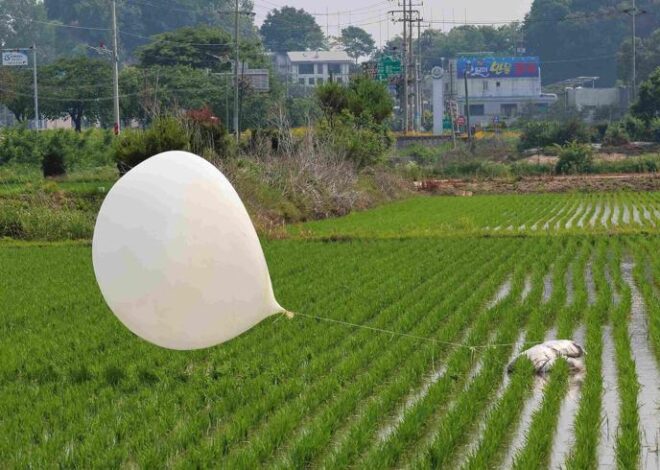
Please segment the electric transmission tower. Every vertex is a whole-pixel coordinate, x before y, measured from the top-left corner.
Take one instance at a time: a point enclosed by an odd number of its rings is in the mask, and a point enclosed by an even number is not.
[[[420,53],[413,48],[414,24],[417,24],[417,40],[419,45],[422,18],[419,10],[412,7],[421,7],[424,3],[414,0],[399,0],[398,5],[401,9],[388,12],[393,16],[393,21],[403,23],[403,43],[402,47],[403,57],[402,67],[403,71],[403,95],[402,100],[403,128],[404,134],[413,129],[419,130],[421,113],[420,84],[421,78]]]

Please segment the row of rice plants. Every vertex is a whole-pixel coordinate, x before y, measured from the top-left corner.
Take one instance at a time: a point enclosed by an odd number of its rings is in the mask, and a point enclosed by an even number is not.
[[[9,289],[3,289],[3,300],[13,292],[29,292],[11,288],[11,279],[32,277],[35,292],[48,293],[50,302],[54,302],[58,311],[45,309],[36,293],[34,304],[24,305],[16,298],[17,309],[12,309],[13,322],[25,322],[30,328],[12,329],[16,337],[6,344],[6,357],[17,356],[14,377],[11,386],[3,396],[10,418],[22,412],[23,428],[15,427],[17,434],[10,449],[30,449],[30,445],[22,444],[30,437],[23,430],[34,429],[37,436],[44,427],[54,430],[46,445],[36,446],[34,450],[46,460],[48,453],[56,453],[67,445],[62,440],[68,433],[85,435],[84,441],[77,445],[73,458],[82,459],[95,449],[86,443],[99,438],[97,449],[108,445],[100,433],[90,433],[86,419],[95,419],[93,414],[82,420],[80,414],[87,417],[86,402],[79,397],[95,397],[100,383],[109,415],[117,416],[139,429],[146,427],[140,421],[151,420],[155,423],[144,433],[131,433],[122,437],[122,454],[110,458],[124,458],[133,441],[139,450],[140,440],[153,438],[152,426],[166,442],[172,442],[167,430],[176,428],[171,424],[200,416],[199,396],[189,393],[199,380],[200,394],[209,395],[216,409],[234,398],[238,376],[240,385],[255,378],[266,381],[271,378],[270,371],[263,368],[263,350],[259,351],[259,343],[252,347],[243,337],[236,339],[244,343],[242,350],[246,357],[238,362],[222,360],[234,343],[208,351],[180,354],[164,351],[139,341],[112,318],[96,293],[88,263],[90,251],[86,248],[74,250],[55,248],[40,248],[30,258],[31,250],[26,250],[6,260],[7,276],[2,277]],[[39,361],[47,372],[49,367],[63,372],[55,377],[50,371],[48,384],[36,376],[41,393],[48,393],[50,386],[57,387],[57,401],[73,403],[72,407],[52,406],[56,413],[44,409],[44,396],[35,396],[26,410],[25,390],[41,367]],[[153,406],[138,392],[149,388],[160,403]],[[70,348],[60,349],[57,344],[63,337],[71,338]],[[106,400],[122,394],[122,401],[114,409]],[[386,253],[392,244],[383,243],[375,252]],[[91,322],[82,314],[91,306],[94,318]],[[83,288],[72,291],[64,286],[70,282]],[[355,259],[353,250],[337,260]],[[144,383],[134,384],[133,375],[140,383],[142,371],[146,373]],[[112,373],[111,384],[104,383],[106,373]],[[248,360],[253,348],[257,362]],[[129,368],[114,366],[123,362],[131,364]],[[52,417],[44,424],[43,413],[47,413]],[[51,273],[54,280],[43,275],[44,271]],[[60,380],[68,377],[71,382],[62,384]],[[101,345],[107,354],[97,353]],[[81,281],[78,269],[86,275]],[[179,401],[170,410],[167,405]],[[220,365],[207,370],[214,363]],[[52,293],[49,284],[55,284]],[[23,269],[27,265],[36,269]],[[403,259],[413,254],[411,250]]]
[[[336,439],[330,453],[326,453],[321,460],[322,466],[333,467],[346,465],[363,454],[367,446],[381,439],[379,432],[395,426],[398,420],[396,410],[406,410],[430,391],[431,387],[448,374],[451,367],[447,367],[447,372],[442,373],[443,368],[434,363],[442,358],[450,349],[442,345],[418,345],[414,360],[420,365],[414,369],[400,367],[398,373],[380,394],[371,399],[367,405],[361,407],[357,419],[352,420],[349,426],[341,431],[340,437]],[[483,282],[476,297],[471,291],[448,308],[457,309],[456,319],[464,323],[460,326],[448,324],[444,334],[437,338],[443,340],[460,341],[465,335],[465,318],[474,321],[474,311],[478,310],[488,296],[484,296],[484,284],[492,284]],[[500,269],[495,273],[490,275],[490,279],[499,279],[506,273]],[[430,361],[434,364],[430,371],[432,377],[424,379],[423,371],[428,371]],[[418,391],[414,395],[410,395],[411,388]],[[451,363],[450,359],[443,362],[446,364]],[[450,337],[446,332],[454,332]],[[476,290],[476,285],[471,289]]]
[[[387,466],[394,466],[413,449],[419,450],[426,436],[432,437],[435,424],[442,421],[455,394],[462,395],[461,390],[468,379],[471,371],[484,353],[484,349],[480,348],[474,351],[463,349],[455,351],[447,362],[447,370],[444,376],[430,387],[427,394],[408,409],[402,420],[388,438],[374,447],[365,457],[368,466],[375,468]],[[467,337],[467,344],[485,344],[493,340],[506,331],[511,329],[511,325],[501,319],[502,313],[512,313],[511,306],[517,302],[522,286],[524,275],[523,271],[517,271],[514,285],[515,289],[505,301],[491,309],[487,309],[480,316]],[[526,250],[520,253],[521,259],[516,262],[525,267],[528,260],[534,259],[534,250]],[[496,281],[502,284],[502,278]],[[494,331],[494,337],[489,339]]]
[[[543,399],[538,409],[533,413],[529,427],[525,432],[525,445],[514,456],[513,466],[518,467],[529,462],[534,465],[545,465],[550,455],[554,432],[559,414],[560,405],[564,395],[566,375],[560,371],[552,375],[545,387],[534,392],[543,394]],[[563,250],[560,256],[555,262],[552,279],[553,290],[549,302],[540,306],[544,314],[540,317],[534,318],[535,322],[530,322],[530,338],[536,341],[541,341],[545,332],[556,320],[560,325],[570,307],[567,303],[567,272],[577,254],[578,246],[575,239],[561,239]]]
[[[9,254],[1,265],[14,275],[3,276],[3,298],[15,305],[10,318],[2,320],[4,324],[29,324],[30,328],[12,328],[3,355],[3,374],[11,385],[3,396],[3,403],[12,416],[27,405],[24,395],[25,388],[35,381],[47,390],[51,385],[39,378],[39,370],[51,371],[49,377],[58,371],[58,378],[68,376],[70,383],[63,387],[58,384],[58,394],[62,400],[76,401],[78,393],[97,377],[101,379],[110,371],[115,377],[114,382],[131,373],[124,368],[108,369],[106,364],[117,364],[123,361],[133,363],[138,371],[163,368],[158,358],[167,357],[173,359],[169,372],[186,369],[191,357],[199,357],[201,353],[191,353],[183,363],[180,355],[168,353],[139,341],[113,319],[96,293],[88,264],[89,248],[44,248],[16,250],[3,253]],[[24,417],[31,416],[33,421],[23,419],[23,430],[32,428],[36,430],[44,427],[43,420],[38,413],[26,413]],[[74,302],[69,299],[71,291],[61,285],[70,282],[81,286],[80,295]],[[11,288],[12,279],[24,279],[29,276],[33,280],[21,289]],[[94,321],[89,321],[75,309],[80,306],[82,313],[90,305],[94,306]],[[56,448],[61,433],[55,432],[48,445],[39,447],[37,451],[47,450],[50,445]],[[81,422],[62,415],[62,428],[69,428]],[[55,345],[65,337],[70,337],[70,348],[60,349]],[[107,342],[109,336],[111,341],[120,338],[118,351]],[[83,282],[76,281],[78,269],[87,275]],[[17,429],[16,444],[25,439],[26,435]],[[43,297],[56,306],[56,310],[45,308]],[[86,361],[85,350],[94,355],[95,362]],[[28,405],[33,410],[42,403],[39,398]],[[53,278],[36,275],[44,272],[53,272]],[[97,349],[102,346],[108,354],[97,355]],[[62,270],[74,276],[58,275]],[[74,406],[72,412],[80,412],[80,406]],[[45,347],[49,352],[58,351],[55,355],[42,351]],[[129,359],[130,355],[137,356],[138,360]],[[161,379],[153,376],[148,382]],[[20,449],[22,445],[14,445],[14,449]],[[91,296],[91,302],[82,296]],[[224,353],[232,347],[226,348],[221,348]],[[132,401],[129,393],[126,401]],[[29,294],[33,288],[36,295]],[[128,351],[126,356],[121,351]]]
[[[587,373],[582,386],[580,404],[575,420],[574,430],[575,434],[575,442],[565,466],[570,469],[585,469],[596,468],[598,461],[598,449],[600,433],[596,431],[600,428],[601,419],[603,381],[602,372],[603,330],[602,326],[607,322],[612,298],[611,291],[605,277],[606,251],[607,245],[603,239],[599,239],[595,248],[595,252],[587,269],[592,277],[595,296],[592,303],[586,308],[584,317],[586,328],[586,340],[585,347],[588,352],[585,361]]]
[[[511,430],[521,415],[522,411],[521,403],[528,398],[531,392],[530,388],[535,380],[522,374],[514,374],[507,389],[494,407],[497,411],[489,415],[484,428],[482,441],[469,457],[464,468],[485,468],[481,465],[492,467],[501,461],[504,452],[510,444],[514,436]],[[546,332],[555,319],[556,313],[566,302],[566,291],[564,283],[565,271],[575,252],[574,243],[566,246],[566,239],[559,239],[560,257],[556,259],[552,272],[553,288],[549,301],[533,308],[527,325],[526,342],[541,342]],[[544,275],[538,272],[535,276],[538,283],[537,294],[532,298],[539,299],[540,293],[544,288],[541,281]],[[551,257],[556,257],[558,253],[555,247],[551,252]],[[524,427],[517,432],[529,432]],[[507,426],[508,431],[504,432],[503,425]],[[539,389],[534,393],[542,393]]]
[[[305,429],[304,437],[296,442],[287,452],[289,456],[284,462],[284,466],[293,465],[303,462],[302,456],[310,457],[323,448],[327,441],[331,439],[331,431],[342,432],[339,426],[343,426],[342,420],[351,416],[360,417],[363,409],[373,404],[377,400],[382,413],[383,402],[380,398],[378,382],[371,390],[364,390],[364,394],[358,396],[342,397],[338,401],[341,407],[330,406],[319,416],[309,432]],[[412,386],[416,388],[425,371],[428,371],[429,354],[425,351],[419,351],[419,346],[412,340],[405,350],[396,349],[388,353],[397,364],[395,368],[387,373],[397,375],[396,379],[398,396],[402,396],[406,389]],[[455,295],[450,296],[451,303],[445,302],[438,307],[442,311],[453,311],[450,319],[444,321],[439,318],[431,316],[424,321],[437,330],[431,336],[446,341],[460,341],[459,333],[466,328],[466,319],[471,319],[468,309],[456,311],[452,304],[456,305],[473,295],[475,286],[465,286],[455,291]],[[382,376],[381,382],[386,388],[389,401],[393,404],[393,397],[391,383],[385,382],[386,376]],[[433,359],[438,360],[444,352],[437,351]],[[402,368],[406,372],[403,377],[399,375]],[[407,358],[405,363],[401,363],[401,357]],[[454,337],[446,337],[449,332],[453,333]],[[317,436],[323,436],[319,443]],[[358,415],[354,415],[356,409],[359,410]],[[451,325],[462,325],[457,328]],[[315,444],[310,446],[311,441]]]
[[[481,427],[481,435],[469,455],[463,467],[469,469],[493,468],[501,458],[502,454],[513,435],[512,430],[522,411],[520,404],[524,402],[531,392],[531,388],[534,378],[532,366],[529,361],[524,360],[517,364],[513,374],[504,386],[488,411]],[[556,246],[549,246],[544,242],[543,253],[532,267],[531,284],[531,290],[521,307],[529,312],[526,322],[526,331],[523,342],[519,345],[519,349],[531,344],[535,338],[542,337],[545,328],[541,319],[542,311],[538,306],[541,301],[543,289],[543,280],[550,261],[555,255]],[[535,332],[533,328],[540,330]]]
[[[641,436],[639,428],[638,398],[639,384],[637,379],[635,363],[632,354],[628,325],[631,303],[630,289],[625,284],[622,279],[621,272],[622,247],[618,239],[611,239],[609,245],[611,256],[607,267],[613,282],[613,288],[620,297],[620,301],[614,307],[610,318],[615,349],[618,378],[618,386],[620,398],[619,423],[616,445],[617,468],[637,468],[641,451],[640,442]]]
[[[400,344],[407,345],[408,350],[414,342],[400,337],[392,339],[385,355],[382,349],[382,337],[374,336],[374,331],[360,332],[364,337],[364,346],[354,352],[353,356],[359,352],[361,357],[377,362],[363,369],[366,373],[359,375],[353,373],[347,374],[346,378],[357,376],[358,380],[352,383],[348,382],[345,387],[349,397],[355,401],[372,391],[374,387],[392,371],[396,369],[403,352],[396,348]],[[433,295],[423,295],[421,292],[415,296],[421,300],[412,303],[406,298],[402,304],[402,309],[396,309],[396,323],[394,330],[422,336],[427,336],[439,327],[440,323],[447,310],[437,307],[437,294],[443,292],[452,292],[443,288],[442,281],[438,289]],[[340,415],[344,412],[349,412],[353,409],[350,399],[347,404],[342,393],[334,389],[330,389],[325,392],[336,397],[321,410],[321,416],[328,407]],[[308,425],[303,428],[310,429],[312,434],[304,432],[297,446],[293,445],[293,450],[299,449],[296,455],[300,459],[304,459],[313,454],[304,451],[314,442],[314,436],[318,434],[323,437],[325,432],[314,432],[315,426]],[[255,458],[254,444],[259,442],[258,435],[240,456],[247,458]],[[460,276],[449,279],[455,282],[468,276],[468,270],[459,269]],[[271,457],[269,452],[261,453],[257,452],[265,457]],[[452,301],[456,302],[457,296],[453,295]],[[427,286],[422,286],[422,290],[428,290]],[[337,403],[337,409],[333,408],[333,403]],[[470,291],[460,292],[465,295]],[[309,416],[309,408],[305,407]],[[266,439],[271,437],[268,433]],[[325,430],[321,426],[320,431]]]
[[[468,442],[478,423],[493,399],[504,378],[503,372],[510,358],[513,347],[521,329],[527,321],[531,303],[536,299],[529,296],[524,302],[512,305],[504,303],[498,308],[497,317],[501,325],[494,339],[494,344],[500,345],[487,350],[479,373],[468,387],[456,397],[451,409],[441,421],[437,431],[435,431],[432,443],[428,448],[416,450],[416,456],[412,466],[419,467],[443,468],[453,465],[459,456],[463,443]],[[514,287],[512,295],[518,303],[529,265],[521,266],[514,278]],[[532,262],[537,263],[544,253],[535,248],[532,252]],[[540,290],[536,289],[536,294],[540,297]]]
[[[355,332],[344,327],[315,321],[302,317],[290,321],[283,320],[277,325],[290,331],[286,332],[292,338],[279,338],[280,345],[274,345],[272,349],[276,361],[278,374],[267,384],[259,388],[261,394],[251,394],[243,400],[238,414],[222,416],[221,426],[203,430],[206,437],[203,445],[198,447],[186,459],[193,459],[202,454],[204,459],[216,459],[235,451],[256,435],[271,422],[276,423],[292,419],[291,403],[297,404],[296,413],[306,407],[312,407],[322,402],[324,394],[319,392],[325,384],[332,383],[345,373],[348,366],[357,368],[358,364],[345,364],[345,350],[355,347]],[[411,265],[402,262],[410,257],[422,254],[425,261],[420,267],[422,274],[425,269],[433,269],[436,262],[433,245],[426,242],[405,250],[394,258],[381,265],[380,260],[371,265],[371,269],[345,284],[344,295],[324,297],[322,302],[315,302],[301,311],[322,316],[334,305],[353,305],[341,319],[349,321],[376,325],[373,319],[378,319],[379,309],[389,303],[388,308],[413,296],[418,282],[428,283],[433,282],[434,277],[424,279]],[[357,242],[345,255],[350,256],[363,245]],[[297,295],[309,295],[309,290],[302,287]],[[459,253],[465,253],[461,247],[456,247]],[[307,401],[299,400],[305,394]],[[448,270],[453,265],[447,263]]]
[[[647,311],[648,319],[648,336],[660,365],[660,256],[657,255],[660,245],[657,238],[649,238],[647,239],[637,238],[628,242],[629,247],[634,252],[636,261],[635,276],[635,280],[641,291],[643,296]]]
[[[363,213],[355,213],[335,221],[315,221],[291,227],[290,233],[312,237],[320,237],[336,235],[359,237],[383,237],[453,235],[457,233],[497,233],[520,232],[541,234],[558,232],[563,233],[633,233],[643,230],[656,230],[660,225],[660,213],[658,209],[658,192],[618,192],[606,193],[537,194],[529,195],[488,195],[459,198],[421,197],[386,205]]]

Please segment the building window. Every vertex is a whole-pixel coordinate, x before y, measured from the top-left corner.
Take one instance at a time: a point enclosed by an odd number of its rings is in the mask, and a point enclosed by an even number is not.
[[[499,82],[496,82],[496,87],[499,88],[501,86],[501,82],[497,81]]]
[[[489,88],[489,84],[487,80],[484,80],[482,83],[484,93],[486,90],[487,92]]]
[[[516,115],[518,106],[514,103],[515,104],[502,104],[501,107],[501,112],[504,116],[508,117],[512,117]]]
[[[301,74],[309,75],[314,74],[314,64],[299,64],[298,67],[298,73]]]
[[[298,81],[299,84],[301,85],[305,85],[305,79],[303,78],[299,78]]]
[[[312,86],[315,84],[315,80],[312,76],[312,78],[308,78],[308,84]]]
[[[327,65],[328,69],[328,74],[332,74],[334,75],[341,74],[341,64],[329,64]]]
[[[324,82],[324,78],[320,77],[316,79],[317,84],[323,84]]]
[[[322,75],[323,73],[323,64],[317,64],[316,68],[316,72],[318,75]]]
[[[481,116],[485,115],[485,109],[483,104],[476,104],[472,105],[472,103],[469,107],[469,111],[471,116]]]

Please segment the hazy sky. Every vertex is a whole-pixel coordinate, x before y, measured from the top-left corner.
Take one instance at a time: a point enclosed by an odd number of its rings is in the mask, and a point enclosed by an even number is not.
[[[392,23],[389,19],[388,11],[398,9],[397,1],[376,0],[254,0],[257,25],[261,25],[268,11],[279,6],[288,5],[314,13],[318,23],[324,31],[328,30],[330,35],[337,35],[338,27],[343,28],[351,24],[362,27],[373,35],[377,45],[391,37],[401,33],[401,23]],[[422,8],[424,21],[433,21],[433,28],[443,28],[449,30],[454,22],[496,22],[522,19],[529,10],[532,0],[425,0]]]

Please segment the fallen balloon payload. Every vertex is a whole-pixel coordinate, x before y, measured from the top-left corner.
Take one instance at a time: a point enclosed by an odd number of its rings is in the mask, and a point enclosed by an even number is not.
[[[571,340],[550,340],[532,347],[524,351],[508,364],[507,371],[512,372],[518,359],[522,357],[527,357],[532,363],[536,372],[542,374],[548,373],[558,359],[563,358],[567,361],[571,373],[576,374],[583,372],[585,368],[584,360],[585,352],[584,348],[577,343]]]
[[[198,349],[213,346],[236,337],[269,316],[285,311],[275,299],[266,261],[258,237],[245,208],[234,188],[221,172],[206,160],[184,151],[171,151],[156,155],[133,168],[116,183],[105,198],[97,218],[93,239],[92,254],[95,275],[103,296],[112,311],[126,327],[145,340],[166,348],[182,350]]]

